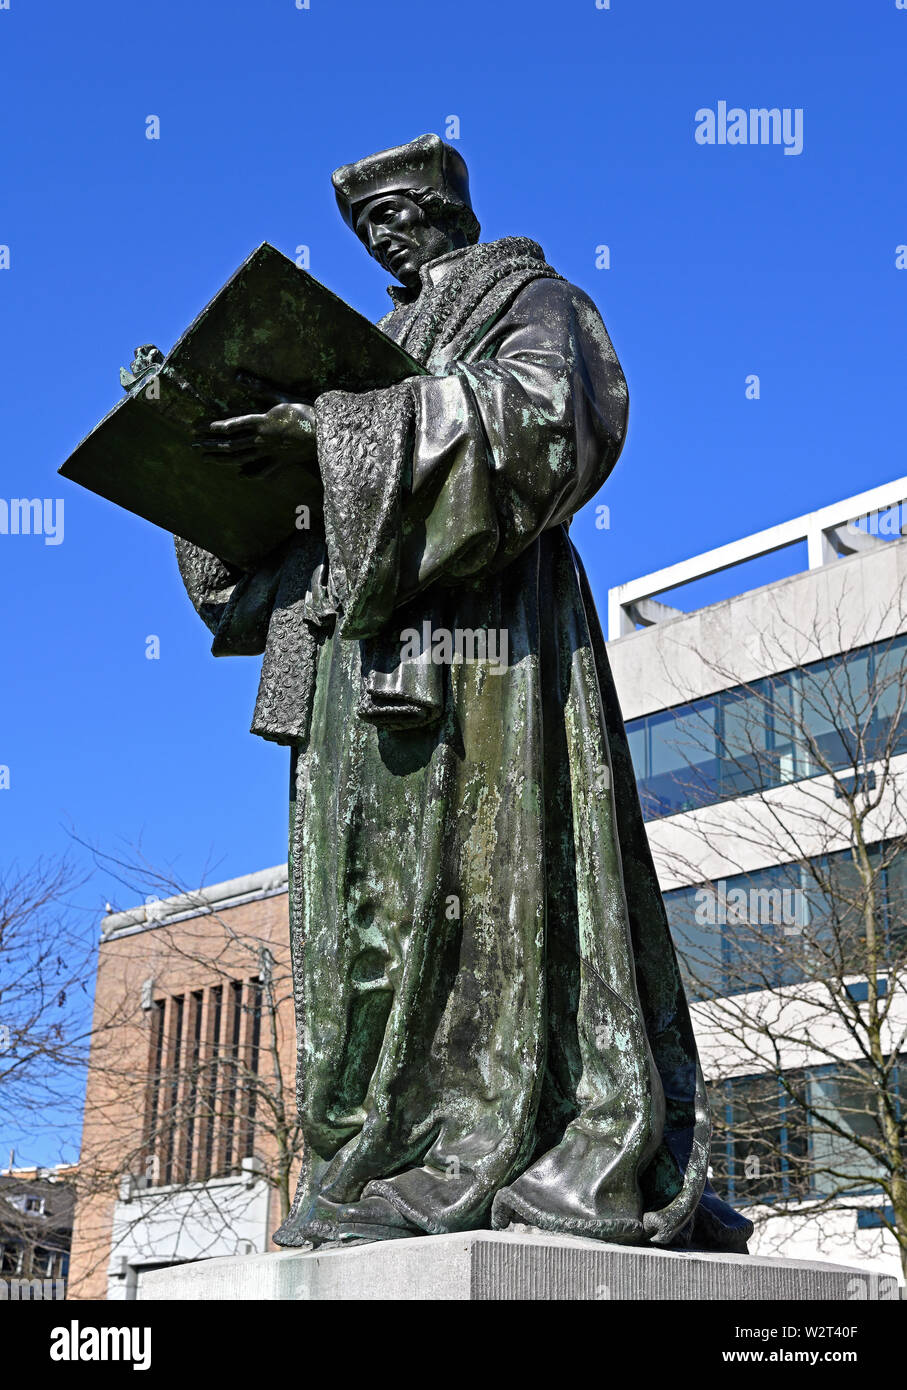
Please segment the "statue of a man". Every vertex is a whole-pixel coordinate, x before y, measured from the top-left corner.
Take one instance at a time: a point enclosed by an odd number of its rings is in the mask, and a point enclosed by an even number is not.
[[[215,634],[215,654],[265,652],[254,731],[291,746],[290,920],[298,1030],[298,1104],[306,1146],[295,1200],[275,1239],[286,1246],[394,1238],[520,1224],[618,1242],[743,1250],[751,1227],[707,1186],[710,1118],[690,1017],[644,828],[620,712],[587,579],[569,536],[570,517],[597,493],[620,456],[629,405],[625,378],[596,306],[549,265],[537,243],[520,237],[482,244],[461,155],[432,134],[337,170],[332,179],[342,215],[375,259],[401,283],[381,327],[429,373],[368,394],[338,392],[213,425],[208,445],[232,465],[281,451],[308,467],[314,437],[324,492],[324,529],[301,534],[253,574],[243,574],[182,540],[176,546],[189,593]]]

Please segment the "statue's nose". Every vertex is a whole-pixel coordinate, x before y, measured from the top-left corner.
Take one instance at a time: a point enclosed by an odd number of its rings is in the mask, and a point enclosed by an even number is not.
[[[389,231],[384,225],[370,230],[370,248],[374,251],[380,251],[389,241]]]

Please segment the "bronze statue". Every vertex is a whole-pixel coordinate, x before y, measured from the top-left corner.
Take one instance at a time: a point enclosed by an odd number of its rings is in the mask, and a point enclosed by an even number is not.
[[[288,1246],[384,1239],[516,1224],[618,1242],[744,1251],[751,1227],[708,1187],[710,1113],[684,992],[644,828],[620,712],[589,586],[568,532],[572,515],[599,491],[621,454],[629,400],[624,375],[595,304],[550,267],[536,242],[518,237],[482,244],[462,156],[433,134],[338,169],[332,178],[343,219],[400,286],[380,327],[429,373],[360,394],[340,390],[209,425],[203,447],[234,470],[277,455],[322,478],[325,523],[298,534],[248,574],[187,542],[176,541],[183,577],[222,654],[265,652],[254,731],[291,747],[291,932],[298,1028],[298,1103],[307,1146],[295,1201],[275,1239]]]

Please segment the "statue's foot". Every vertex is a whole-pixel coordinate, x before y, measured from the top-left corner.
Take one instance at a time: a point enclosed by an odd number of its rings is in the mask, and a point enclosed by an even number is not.
[[[319,1196],[299,1221],[291,1224],[289,1219],[275,1234],[274,1240],[279,1244],[297,1247],[310,1243],[319,1250],[342,1248],[385,1240],[408,1238],[424,1235],[424,1231],[414,1226],[384,1198],[376,1195],[362,1198],[356,1202],[345,1204],[332,1203]]]

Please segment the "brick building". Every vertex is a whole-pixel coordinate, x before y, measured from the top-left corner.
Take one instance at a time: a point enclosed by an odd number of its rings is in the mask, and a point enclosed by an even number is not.
[[[70,1298],[137,1298],[144,1270],[187,1260],[268,1249],[295,1176],[295,1024],[289,975],[286,867],[281,866],[105,918],[99,953],[91,1063],[88,1076],[69,1287]]]

